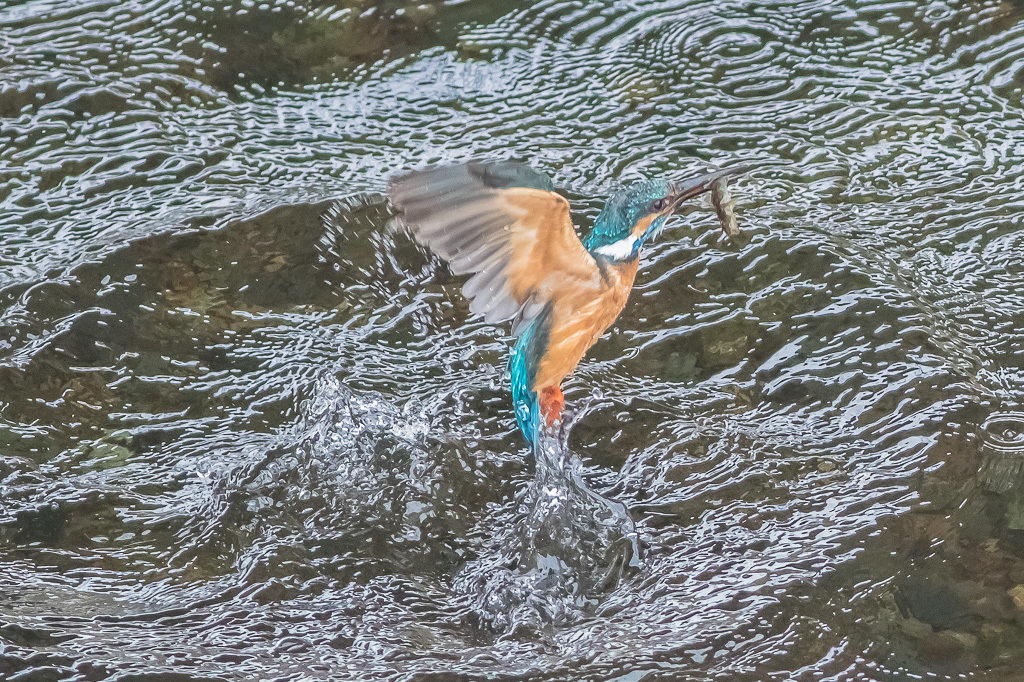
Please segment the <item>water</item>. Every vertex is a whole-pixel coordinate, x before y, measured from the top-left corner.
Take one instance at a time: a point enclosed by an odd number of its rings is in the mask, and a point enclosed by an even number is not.
[[[545,679],[554,680],[1013,679],[1024,659],[1024,230],[1024,21],[1019,2],[725,1],[384,3],[360,19],[342,3],[54,2],[0,2],[0,675],[12,679]],[[697,203],[647,252],[627,311],[564,387],[578,424],[532,459],[515,429],[503,376],[507,331],[471,318],[458,281],[389,227],[380,193],[394,170],[473,157],[525,158],[552,175],[588,224],[617,182],[744,162],[758,168],[733,191],[748,245],[726,243],[708,206]]]

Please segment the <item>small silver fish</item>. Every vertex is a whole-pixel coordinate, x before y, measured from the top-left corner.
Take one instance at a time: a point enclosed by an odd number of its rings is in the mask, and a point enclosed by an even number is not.
[[[728,237],[736,237],[741,234],[735,214],[735,204],[729,191],[727,178],[721,176],[711,184],[711,200],[724,232]]]

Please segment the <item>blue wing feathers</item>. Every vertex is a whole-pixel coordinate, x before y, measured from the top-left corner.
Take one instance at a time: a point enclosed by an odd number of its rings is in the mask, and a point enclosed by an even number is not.
[[[507,162],[472,162],[466,165],[468,171],[478,176],[485,186],[501,189],[516,187],[524,187],[550,191],[554,191],[554,186],[549,176],[521,162],[505,161]]]

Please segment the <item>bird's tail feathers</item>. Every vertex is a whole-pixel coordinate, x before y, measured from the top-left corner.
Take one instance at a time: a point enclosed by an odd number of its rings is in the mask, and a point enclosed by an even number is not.
[[[537,393],[530,388],[531,363],[528,357],[529,344],[524,344],[525,334],[514,349],[509,361],[509,371],[514,410],[517,424],[531,446],[535,443],[539,424],[539,415],[540,409]]]
[[[541,411],[537,393],[533,388],[538,364],[545,353],[548,339],[548,326],[549,306],[545,306],[522,332],[510,358],[508,366],[514,407],[517,424],[531,445],[536,443],[538,430],[541,424]]]

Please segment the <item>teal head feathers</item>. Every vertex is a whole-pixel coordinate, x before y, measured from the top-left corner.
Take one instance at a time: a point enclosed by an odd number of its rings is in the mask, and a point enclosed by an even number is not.
[[[677,210],[682,202],[709,190],[711,182],[722,174],[716,173],[676,182],[660,179],[650,180],[636,183],[611,195],[595,222],[594,227],[584,243],[588,251],[607,260],[622,262],[636,259],[641,247],[661,229],[669,216]]]
[[[663,225],[670,212],[672,189],[671,184],[664,180],[652,180],[637,183],[610,196],[598,217],[590,234],[585,242],[587,249],[593,253],[602,255],[613,260],[628,260],[636,257],[645,240]]]

